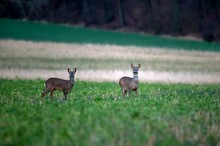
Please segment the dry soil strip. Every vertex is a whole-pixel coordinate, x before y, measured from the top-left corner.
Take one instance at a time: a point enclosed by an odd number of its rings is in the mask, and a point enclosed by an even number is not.
[[[138,59],[147,60],[151,59],[162,60],[174,60],[172,61],[181,60],[196,60],[200,61],[209,60],[213,60],[220,61],[220,53],[216,52],[193,51],[179,50],[172,49],[166,48],[168,49],[163,49],[152,47],[146,47],[144,48],[132,46],[124,46],[108,45],[86,44],[67,44],[63,43],[41,42],[24,41],[10,40],[0,40],[0,50],[1,52],[0,57],[19,57],[50,58],[82,58],[105,59]]]
[[[219,84],[220,82],[220,73],[198,73],[192,72],[194,73],[186,72],[175,72],[155,71],[140,71],[139,76],[140,83],[141,82],[150,82],[171,83],[179,83],[200,84]],[[68,75],[67,71],[55,70],[56,71],[46,70],[32,70],[12,69],[0,69],[0,78],[15,79],[17,78],[22,79],[46,79],[50,77],[57,77],[65,79],[68,79]],[[79,71],[79,69],[76,74],[76,79],[86,81],[94,81],[98,82],[109,81],[118,82],[119,78],[123,76],[128,76],[132,77],[132,75],[131,71],[114,71],[96,70],[98,71],[93,70],[85,71],[87,70],[83,70]]]

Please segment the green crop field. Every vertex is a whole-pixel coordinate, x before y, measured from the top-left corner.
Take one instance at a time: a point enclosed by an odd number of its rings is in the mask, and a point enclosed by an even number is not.
[[[0,86],[1,90],[0,99],[0,145],[43,145],[90,145],[94,146],[101,145],[156,145],[160,146],[165,145],[220,145],[220,131],[220,86],[216,85],[157,84],[140,84],[140,95],[137,97],[133,96],[122,99],[119,86],[115,83],[107,82],[102,83],[77,81],[72,91],[68,96],[68,100],[64,101],[62,93],[57,91],[53,100],[47,96],[43,99],[40,97],[44,81],[40,80],[12,80],[0,79]]]
[[[0,19],[0,142],[1,146],[46,146],[50,145],[55,146],[101,146],[105,145],[120,146],[178,146],[199,145],[197,146],[220,146],[220,88],[219,84],[220,68],[220,44],[178,39],[165,37],[92,29],[63,25],[6,19]],[[44,88],[44,79],[52,75],[62,78],[66,78],[66,67],[77,67],[77,77],[74,87],[67,100],[63,100],[63,92],[56,91],[53,99],[50,99],[48,94],[45,98],[41,98],[41,93]],[[130,72],[130,62],[137,64],[141,63],[140,73],[139,96],[134,94],[130,97],[122,98],[120,88],[117,82],[109,82],[118,78],[112,78]],[[154,82],[158,80],[166,83],[147,83],[150,79]],[[106,79],[103,74],[107,73],[108,82],[100,82]],[[95,76],[96,82],[91,82],[91,76]],[[150,73],[152,77],[146,80]],[[87,75],[88,79],[83,77]],[[191,84],[182,84],[187,82]]]
[[[43,41],[61,42],[68,43],[78,43],[82,44],[86,43],[99,44],[114,44],[118,45],[127,46],[134,45],[132,46],[151,47],[169,48],[176,49],[197,50],[216,51],[220,51],[220,43],[210,43],[202,42],[187,40],[182,40],[173,38],[169,38],[157,36],[147,35],[142,35],[134,33],[126,33],[122,32],[92,29],[85,28],[61,25],[50,24],[46,24],[34,22],[30,22],[17,20],[5,19],[0,19],[0,39],[16,39],[20,40]]]

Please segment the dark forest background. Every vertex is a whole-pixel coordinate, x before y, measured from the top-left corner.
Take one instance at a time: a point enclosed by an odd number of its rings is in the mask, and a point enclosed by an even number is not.
[[[0,0],[0,17],[5,18],[25,19],[30,20],[44,21],[56,23],[66,23],[88,27],[92,27],[128,31],[141,32],[159,35],[164,34],[175,36],[180,36],[191,35],[205,40],[210,42],[215,41],[220,41],[220,0]]]

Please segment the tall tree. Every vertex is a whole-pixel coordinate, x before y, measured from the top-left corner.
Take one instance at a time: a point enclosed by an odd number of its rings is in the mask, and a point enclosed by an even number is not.
[[[124,11],[123,3],[121,2],[124,0],[117,0],[118,10],[120,25],[122,26],[126,26],[127,25],[126,22]]]

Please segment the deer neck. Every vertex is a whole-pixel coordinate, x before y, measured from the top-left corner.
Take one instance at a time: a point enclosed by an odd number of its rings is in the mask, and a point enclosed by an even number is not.
[[[70,77],[69,81],[70,83],[71,88],[74,84],[74,77]]]
[[[133,75],[133,80],[136,82],[138,82],[138,75]]]

